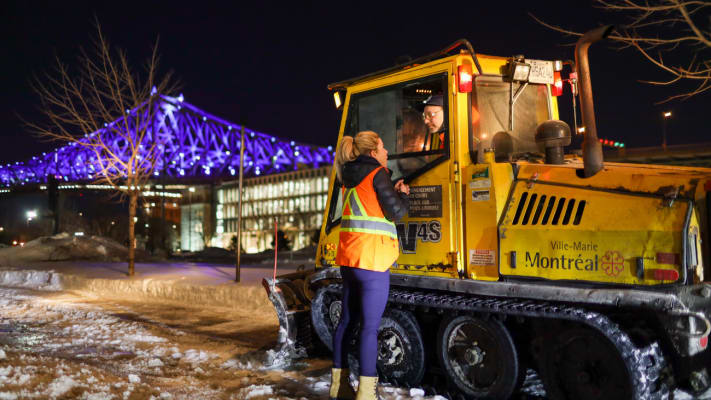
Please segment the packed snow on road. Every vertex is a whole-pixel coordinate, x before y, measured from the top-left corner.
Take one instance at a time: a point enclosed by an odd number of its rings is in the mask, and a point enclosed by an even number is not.
[[[278,327],[276,316],[262,288],[256,285],[245,285],[241,289],[252,301],[243,306],[203,307],[189,302],[113,298],[107,293],[95,293],[64,290],[56,274],[21,271],[0,271],[0,399],[273,399],[327,399],[330,374],[330,361],[326,359],[306,359],[291,363],[272,350],[277,341]],[[444,399],[439,396],[424,397],[424,390],[381,387],[381,394],[386,399]]]
[[[166,265],[144,266],[144,274],[153,269],[152,277],[109,278],[104,264],[84,264],[72,267],[73,274],[79,268],[95,268],[94,277],[70,275],[52,270],[0,269],[0,400],[31,399],[299,399],[327,399],[331,364],[329,358],[304,358],[293,361],[277,351],[279,327],[275,312],[257,278],[271,272],[257,268],[245,274],[250,280],[236,285],[229,278],[222,277],[227,283],[215,283],[215,277],[223,275],[224,271],[205,266],[173,266],[168,274]],[[421,388],[403,388],[381,385],[379,391],[383,400],[445,400],[443,396],[429,395]],[[528,370],[523,390],[518,399],[545,399],[543,385],[532,370]],[[676,390],[673,399],[692,399],[691,395]],[[710,399],[709,392],[699,398]],[[52,264],[67,269],[66,264]]]

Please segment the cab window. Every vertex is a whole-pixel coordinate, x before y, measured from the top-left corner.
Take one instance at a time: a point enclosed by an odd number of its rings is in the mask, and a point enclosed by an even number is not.
[[[355,136],[360,131],[370,130],[379,134],[388,153],[388,167],[392,172],[393,181],[403,178],[408,181],[421,174],[446,157],[448,153],[448,126],[448,108],[446,92],[447,82],[447,74],[435,76],[400,84],[377,90],[355,94],[351,98],[345,135]]]
[[[392,171],[392,182],[402,179],[408,182],[448,158],[448,125],[447,73],[442,74],[351,95],[344,135],[355,136],[358,132],[369,130],[378,133],[388,151],[388,169]],[[341,182],[334,182],[332,200],[329,207],[327,231],[340,222],[342,210]]]

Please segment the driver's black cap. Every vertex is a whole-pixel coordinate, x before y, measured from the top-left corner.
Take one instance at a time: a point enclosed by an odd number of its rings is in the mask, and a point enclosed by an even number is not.
[[[424,106],[438,106],[443,107],[443,96],[441,95],[432,95],[427,99],[423,102]]]

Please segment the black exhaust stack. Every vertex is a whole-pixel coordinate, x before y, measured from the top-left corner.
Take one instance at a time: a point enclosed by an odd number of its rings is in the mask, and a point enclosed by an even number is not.
[[[610,25],[597,28],[586,33],[576,42],[575,56],[580,86],[581,117],[585,128],[585,134],[583,144],[583,150],[584,172],[585,177],[590,177],[594,175],[603,168],[603,161],[602,146],[598,139],[596,128],[593,99],[588,58],[588,49],[591,44],[606,38],[613,32],[615,26]]]

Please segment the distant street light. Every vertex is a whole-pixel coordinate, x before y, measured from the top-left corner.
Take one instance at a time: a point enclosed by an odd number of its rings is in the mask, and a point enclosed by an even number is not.
[[[662,147],[665,151],[667,147],[667,121],[672,117],[672,113],[671,111],[667,111],[662,114],[663,118],[663,136]]]
[[[29,227],[30,221],[37,217],[37,211],[35,210],[31,210],[26,212],[27,222],[28,227]]]
[[[577,128],[577,133],[580,134],[584,134],[585,132],[585,127],[583,126]]]

